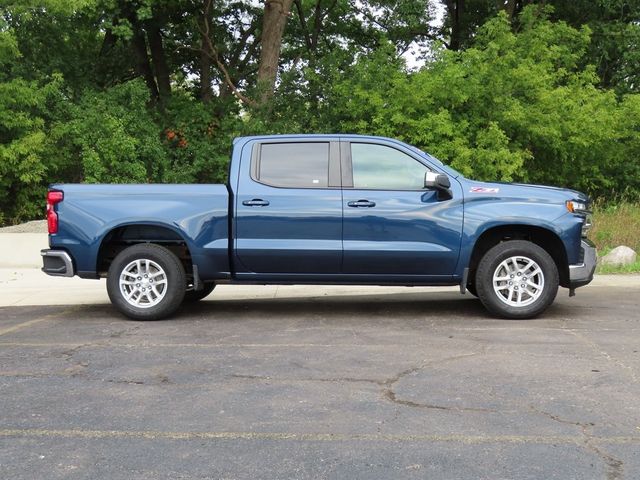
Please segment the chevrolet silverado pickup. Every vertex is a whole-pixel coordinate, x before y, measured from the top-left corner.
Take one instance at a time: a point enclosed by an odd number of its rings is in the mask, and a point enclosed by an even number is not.
[[[568,189],[519,184],[478,182],[464,177],[429,154],[394,139],[354,135],[283,135],[245,137],[234,140],[227,184],[163,185],[159,184],[123,185],[54,184],[47,193],[47,214],[50,248],[42,251],[43,271],[50,275],[96,279],[106,277],[108,296],[122,314],[136,320],[154,320],[172,315],[183,302],[203,299],[219,284],[316,284],[430,286],[458,286],[476,296],[492,315],[509,318],[530,318],[540,314],[555,300],[559,285],[573,291],[592,281],[596,260],[596,250],[586,237],[590,225],[589,200],[584,194]]]

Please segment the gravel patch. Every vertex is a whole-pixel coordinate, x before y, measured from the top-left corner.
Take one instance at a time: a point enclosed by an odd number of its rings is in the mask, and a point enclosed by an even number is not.
[[[35,220],[37,221],[32,221],[21,224],[0,228],[0,233],[47,233],[47,220]]]

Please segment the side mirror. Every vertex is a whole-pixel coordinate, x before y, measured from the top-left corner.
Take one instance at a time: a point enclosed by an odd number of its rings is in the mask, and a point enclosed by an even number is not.
[[[429,189],[433,189],[441,191],[448,191],[451,185],[448,176],[431,171],[427,171],[425,174],[424,186]]]
[[[425,188],[437,191],[437,196],[438,200],[447,200],[452,198],[452,193],[450,189],[451,185],[450,181],[447,175],[434,172],[428,170],[425,174],[424,184]]]

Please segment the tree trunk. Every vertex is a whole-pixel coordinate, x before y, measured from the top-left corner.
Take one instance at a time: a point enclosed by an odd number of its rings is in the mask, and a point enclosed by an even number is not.
[[[150,92],[150,96],[155,102],[159,97],[159,91],[153,74],[151,65],[148,58],[146,42],[144,37],[137,26],[133,26],[132,46],[136,60],[136,70],[138,74],[143,76]]]
[[[207,52],[206,40],[203,38],[201,45],[200,62],[200,98],[202,102],[207,103],[212,99],[213,94],[211,84],[212,77],[211,74],[211,59]]]
[[[462,28],[464,9],[464,0],[448,0],[446,2],[451,29],[449,48],[452,50],[456,51],[460,49],[462,45]]]
[[[266,0],[265,4],[261,42],[261,51],[257,82],[261,98],[261,103],[267,102],[274,92],[282,41],[282,38],[293,0]]]
[[[136,13],[132,8],[132,4],[124,0],[119,0],[118,3],[121,18],[126,18],[130,23],[132,30],[132,36],[130,45],[135,59],[135,69],[136,75],[143,77],[150,93],[150,97],[152,101],[157,101],[159,97],[158,89],[149,58],[147,49],[147,45],[143,31],[137,17]],[[118,23],[116,18],[114,24]]]
[[[502,4],[502,9],[506,12],[509,19],[511,22],[513,19],[516,8],[516,0],[503,0],[502,2],[498,2]]]
[[[202,25],[200,29],[201,34],[200,57],[200,98],[202,102],[207,103],[212,99],[213,95],[211,84],[212,79],[211,70],[211,57],[214,53],[209,51],[208,37],[210,28],[210,19],[209,19],[212,0],[204,0],[203,10]]]
[[[149,41],[149,45],[158,88],[158,92],[161,100],[167,99],[171,95],[170,74],[166,60],[161,33],[159,28],[156,23],[152,21],[147,28],[147,36]]]

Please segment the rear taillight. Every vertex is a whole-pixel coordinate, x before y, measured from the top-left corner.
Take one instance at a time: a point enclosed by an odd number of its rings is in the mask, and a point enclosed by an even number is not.
[[[47,214],[48,234],[56,234],[58,231],[58,216],[54,208],[55,205],[63,200],[63,191],[48,191],[47,196]]]

